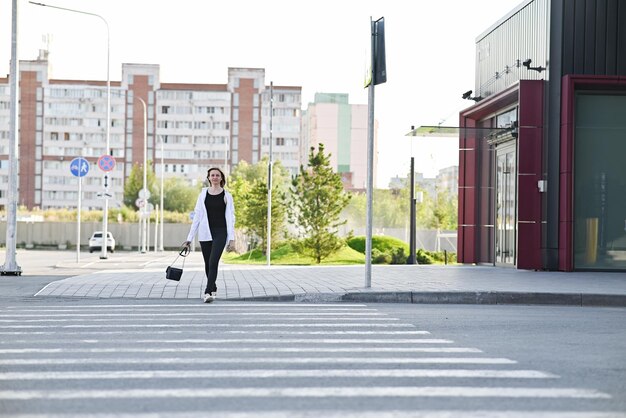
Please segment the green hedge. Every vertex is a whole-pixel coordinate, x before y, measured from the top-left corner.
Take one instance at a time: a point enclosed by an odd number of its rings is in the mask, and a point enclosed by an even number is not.
[[[404,241],[393,237],[383,236],[372,236],[372,264],[406,264],[409,247]],[[347,239],[347,245],[351,248],[365,255],[365,236],[358,236]]]
[[[406,264],[409,253],[409,245],[397,238],[385,236],[372,236],[372,264]],[[444,263],[446,255],[442,252],[432,252],[421,249],[416,250],[416,260],[418,264],[425,264]],[[347,246],[365,255],[365,236],[358,236],[347,239]],[[448,252],[447,257],[448,264],[456,263],[456,254]]]
[[[372,236],[372,249],[376,249],[381,252],[388,252],[391,250],[402,247],[407,254],[409,250],[409,246],[403,241],[399,239],[387,236]],[[348,239],[347,245],[353,249],[364,254],[365,252],[365,236],[359,236]]]

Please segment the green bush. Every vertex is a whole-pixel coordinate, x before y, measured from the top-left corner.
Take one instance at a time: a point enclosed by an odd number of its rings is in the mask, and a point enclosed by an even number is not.
[[[456,262],[456,253],[452,252],[449,252],[445,253],[442,251],[438,251],[440,252],[431,252],[430,254],[431,256],[436,262],[441,263],[445,263],[446,261],[446,255],[447,257],[447,263],[450,264],[455,264]]]
[[[396,249],[392,251],[391,256],[391,264],[406,264],[408,256],[406,254],[403,247],[397,247]]]
[[[392,257],[389,253],[383,252],[373,247],[372,252],[372,263],[375,264],[387,264],[391,263]]]
[[[372,236],[372,263],[377,264],[406,264],[409,253],[409,246],[403,241],[393,237],[383,236]],[[416,260],[418,264],[426,264],[445,263],[445,255],[443,251],[433,252],[422,249],[416,250]],[[365,236],[359,236],[355,237],[349,237],[346,241],[347,245],[354,250],[359,252],[365,255]],[[447,260],[450,265],[456,263],[456,253],[447,252]]]
[[[408,253],[408,244],[401,240],[393,237],[376,235],[372,237],[372,249],[377,249],[382,252],[387,252],[391,255],[396,248],[403,248]],[[347,239],[347,243],[349,247],[361,253],[365,254],[365,236],[358,236]]]
[[[434,263],[434,259],[431,254],[431,253],[427,251],[422,249],[418,249],[416,253],[416,259],[418,264],[432,264]]]

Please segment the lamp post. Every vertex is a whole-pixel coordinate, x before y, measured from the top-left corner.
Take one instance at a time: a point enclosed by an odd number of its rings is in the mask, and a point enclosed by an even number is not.
[[[12,0],[12,25],[11,48],[10,79],[10,124],[9,151],[9,180],[7,202],[6,258],[5,263],[0,269],[2,275],[21,275],[21,269],[16,260],[17,209],[18,193],[17,158],[18,160],[18,119],[19,111],[18,107],[19,73],[17,53],[18,1]]]
[[[107,60],[106,79],[107,99],[106,122],[106,142],[104,155],[111,155],[110,144],[111,110],[111,98],[110,75],[110,36],[109,25],[106,19],[101,15],[89,12],[46,4],[38,2],[29,1],[29,3],[39,6],[47,7],[87,15],[96,17],[102,20],[105,25],[107,33]],[[104,202],[103,207],[103,218],[102,222],[103,228],[103,244],[100,259],[104,259],[108,258],[107,253],[108,229],[108,174],[105,173],[103,180],[103,198]]]
[[[164,251],[164,241],[163,243],[164,237],[163,231],[164,213],[164,140],[162,136],[161,141],[161,161],[160,159],[161,164],[160,199],[161,222],[160,225],[160,251]]]
[[[270,108],[269,131],[269,150],[268,173],[268,196],[267,219],[267,228],[266,251],[266,261],[268,268],[271,264],[271,219],[272,201],[271,203],[272,195],[272,177],[273,155],[272,149],[273,135],[273,81],[270,84]]]
[[[147,107],[145,101],[139,97],[135,96],[141,103],[143,108],[143,184],[142,193],[143,203],[141,220],[142,224],[142,246],[141,253],[146,253],[148,244],[147,241],[147,223],[144,217],[147,213],[148,207],[147,173]]]
[[[410,169],[410,185],[409,183],[410,191],[410,227],[409,238],[410,245],[409,256],[406,264],[416,264],[416,214],[415,189],[415,176],[413,150],[413,138],[411,138],[411,146]],[[411,126],[411,131],[414,132],[414,126]]]

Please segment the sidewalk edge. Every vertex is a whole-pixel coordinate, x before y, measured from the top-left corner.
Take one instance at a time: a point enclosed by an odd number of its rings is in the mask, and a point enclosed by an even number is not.
[[[227,299],[233,301],[261,301],[315,303],[332,302],[388,303],[437,304],[465,304],[488,305],[546,305],[592,307],[626,307],[626,295],[612,294],[555,293],[541,292],[510,292],[506,291],[462,292],[393,292],[383,291],[381,292],[362,292],[334,293],[304,294],[248,297]]]

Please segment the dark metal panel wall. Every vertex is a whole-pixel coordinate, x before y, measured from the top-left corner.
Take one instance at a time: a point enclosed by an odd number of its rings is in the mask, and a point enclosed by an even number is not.
[[[546,67],[548,63],[549,21],[549,0],[536,0],[530,2],[479,38],[476,44],[476,64],[475,96],[487,97],[497,93],[516,83],[520,80],[533,79],[547,79],[549,70],[542,72],[530,71],[521,65],[525,59],[532,59],[532,66],[539,66]]]
[[[562,75],[574,74],[587,75],[626,75],[626,0],[576,0],[563,2],[563,20]]]

